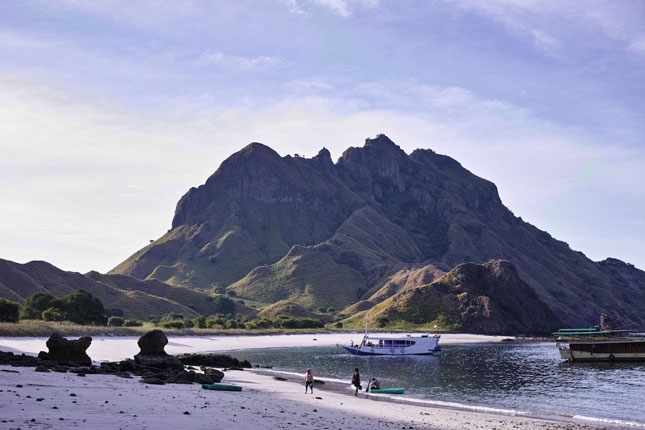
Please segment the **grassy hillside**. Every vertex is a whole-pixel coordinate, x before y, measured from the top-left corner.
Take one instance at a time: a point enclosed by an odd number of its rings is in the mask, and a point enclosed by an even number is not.
[[[493,334],[547,334],[558,328],[562,324],[558,319],[527,285],[519,277],[515,268],[507,262],[499,260],[480,265],[472,263],[463,264],[431,283],[403,289],[391,297],[377,304],[369,310],[370,328],[375,328],[435,330],[435,324],[437,329],[450,331],[459,330],[470,332],[476,329],[478,333]],[[358,328],[363,323],[365,312],[361,312],[341,322],[345,328],[353,327]]]
[[[228,291],[234,291],[239,298],[248,298],[268,304],[286,300],[300,305],[306,308],[327,308],[342,309],[355,301],[365,289],[365,282],[358,272],[346,266],[337,264],[327,255],[316,250],[302,247],[294,247],[285,258],[274,264],[254,269],[249,275],[229,287]]]

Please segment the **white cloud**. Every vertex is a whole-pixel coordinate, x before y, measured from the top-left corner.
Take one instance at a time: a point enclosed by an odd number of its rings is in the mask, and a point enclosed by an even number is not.
[[[634,52],[639,55],[645,56],[645,35],[642,35],[630,41],[628,45],[628,49]]]
[[[338,16],[345,18],[351,17],[355,12],[356,10],[364,8],[374,8],[378,6],[379,2],[378,0],[283,0],[283,1],[292,13],[303,14],[308,14],[309,6],[312,4],[318,7],[326,9]]]
[[[348,0],[314,0],[314,2],[320,6],[329,8],[332,11],[340,16],[344,17],[348,17],[351,13],[348,4]]]
[[[199,66],[208,65],[215,65],[236,70],[268,69],[279,67],[283,62],[280,58],[269,56],[264,56],[250,57],[230,55],[224,53],[220,51],[208,50],[200,55],[196,62]]]
[[[519,34],[525,34],[532,39],[535,47],[549,55],[561,55],[564,47],[579,49],[590,43],[594,47],[608,43],[617,44],[623,50],[631,50],[636,53],[643,54],[639,47],[645,37],[645,29],[642,18],[642,2],[628,0],[617,2],[607,2],[598,0],[579,2],[547,2],[536,0],[489,0],[484,2],[476,0],[455,0],[456,4],[465,9],[475,11],[504,25],[509,31]]]

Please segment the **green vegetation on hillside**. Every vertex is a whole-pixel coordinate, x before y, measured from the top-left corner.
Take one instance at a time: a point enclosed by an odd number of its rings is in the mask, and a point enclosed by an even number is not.
[[[284,258],[273,265],[260,267],[251,272],[248,276],[229,287],[229,291],[234,291],[238,297],[251,299],[266,304],[270,304],[285,300],[298,304],[306,308],[312,307],[316,308],[320,307],[342,309],[357,300],[365,281],[359,273],[346,266],[339,265],[331,259],[328,255],[302,247],[296,247]]]
[[[61,298],[56,298],[52,295],[44,293],[37,293],[27,298],[21,314],[23,319],[41,319],[47,321],[68,321],[82,325],[105,325],[107,320],[102,302],[86,291],[81,289]]]
[[[10,301],[0,297],[0,322],[7,322],[14,323],[19,320],[20,304],[15,302]]]

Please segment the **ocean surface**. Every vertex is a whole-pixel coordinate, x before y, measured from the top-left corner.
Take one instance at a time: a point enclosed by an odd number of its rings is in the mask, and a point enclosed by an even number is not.
[[[435,356],[380,357],[351,355],[339,346],[268,348],[224,352],[241,359],[248,359],[253,365],[270,366],[274,372],[303,375],[307,367],[312,367],[316,379],[345,382],[348,386],[355,366],[359,368],[364,387],[369,377],[376,376],[384,387],[405,387],[404,399],[413,402],[509,414],[557,418],[562,417],[626,427],[645,427],[645,363],[621,363],[569,364],[561,359],[553,342],[454,344],[442,345],[442,352]]]

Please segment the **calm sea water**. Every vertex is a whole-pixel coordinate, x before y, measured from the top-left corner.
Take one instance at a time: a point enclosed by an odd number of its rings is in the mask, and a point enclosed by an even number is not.
[[[455,406],[468,409],[497,411],[507,413],[576,418],[625,426],[645,427],[645,363],[625,363],[569,364],[561,360],[554,343],[538,343],[453,344],[442,346],[443,351],[437,356],[380,357],[354,356],[337,347],[275,348],[227,352],[235,357],[248,360],[255,365],[270,366],[277,372],[303,374],[306,367],[312,367],[316,378],[349,382],[355,366],[359,368],[363,380],[376,375],[384,387],[405,387],[405,398],[424,403]]]

